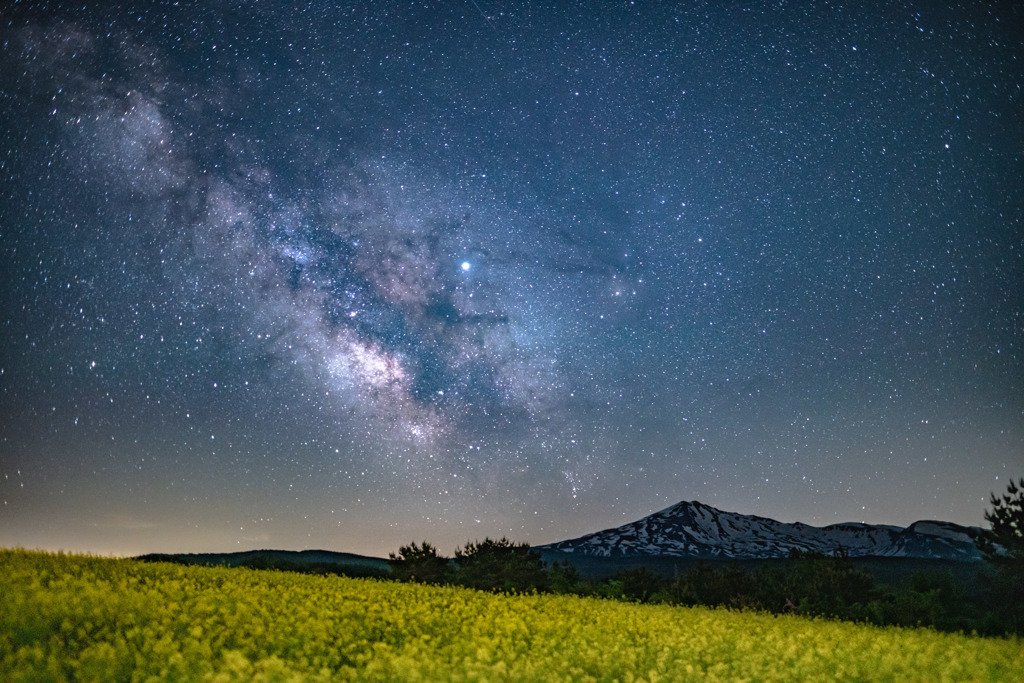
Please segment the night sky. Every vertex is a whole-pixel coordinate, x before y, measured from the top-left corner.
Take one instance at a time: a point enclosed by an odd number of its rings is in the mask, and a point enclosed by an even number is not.
[[[6,3],[0,17],[0,545],[113,554],[320,548],[384,556],[408,541],[429,540],[447,554],[469,540],[503,536],[538,545],[629,522],[682,500],[814,525],[845,521],[907,525],[921,518],[981,525],[989,494],[1024,472],[1024,10],[1019,3],[849,2],[445,2],[201,2]]]

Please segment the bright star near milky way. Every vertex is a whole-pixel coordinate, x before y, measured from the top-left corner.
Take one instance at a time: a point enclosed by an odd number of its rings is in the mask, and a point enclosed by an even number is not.
[[[686,499],[786,521],[908,524],[923,518],[981,525],[989,494],[1024,472],[1024,342],[1020,298],[1024,281],[1020,3],[929,2],[707,3],[327,2],[268,0],[243,13],[236,3],[9,3],[0,15],[0,545],[113,553],[323,548],[384,555],[411,541],[429,541],[445,552],[486,535],[539,545],[618,525]]]

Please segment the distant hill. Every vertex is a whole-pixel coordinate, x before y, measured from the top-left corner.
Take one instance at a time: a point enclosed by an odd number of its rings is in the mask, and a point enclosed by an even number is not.
[[[134,558],[141,561],[161,561],[192,565],[207,565],[310,572],[344,574],[350,576],[386,576],[390,573],[387,560],[379,558],[349,553],[320,550],[289,551],[281,550],[252,550],[232,553],[147,554]]]
[[[899,558],[969,562],[982,560],[975,541],[984,529],[939,521],[919,521],[905,528],[896,526],[847,523],[816,527],[801,523],[785,523],[763,517],[723,511],[696,501],[684,501],[635,522],[535,548],[548,563],[570,559],[574,565],[589,567],[592,561],[613,560],[616,567],[644,566],[677,569],[676,560],[763,560],[787,557],[793,549],[830,555],[840,551],[854,558]],[[384,577],[390,575],[387,559],[349,553],[320,550],[289,551],[279,550],[253,550],[232,553],[150,554],[135,558],[142,561],[164,561],[195,565],[238,566],[296,571]],[[610,571],[603,563],[595,572]]]
[[[800,523],[785,523],[762,517],[722,511],[696,501],[684,501],[635,522],[568,540],[536,547],[548,560],[574,556],[618,558],[681,558],[753,560],[786,557],[794,549],[831,555],[840,551],[851,557],[890,557],[972,561],[982,559],[975,541],[984,530],[940,521],[917,521],[909,527],[847,523],[816,527]]]

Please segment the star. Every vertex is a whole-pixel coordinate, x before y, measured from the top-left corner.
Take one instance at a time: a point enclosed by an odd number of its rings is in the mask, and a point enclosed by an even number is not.
[[[324,547],[383,556],[415,538],[454,548],[471,528],[538,544],[573,537],[686,500],[779,519],[907,524],[926,518],[980,525],[987,496],[1022,467],[1024,375],[1017,293],[1024,290],[1020,194],[1024,171],[1006,147],[1024,128],[1017,92],[1013,3],[914,13],[911,26],[850,2],[840,22],[828,6],[754,8],[740,20],[728,3],[609,3],[603,12],[579,14],[566,3],[509,3],[498,36],[485,16],[452,2],[423,9],[383,0],[352,16],[271,0],[266,10],[243,16],[216,6],[201,18],[181,7],[104,14],[29,2],[6,24],[0,60],[1,257],[0,544],[120,553],[221,550],[242,545]]]

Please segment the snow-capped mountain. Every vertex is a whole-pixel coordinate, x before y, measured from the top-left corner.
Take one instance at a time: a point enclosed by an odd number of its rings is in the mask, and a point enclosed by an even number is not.
[[[906,528],[894,526],[857,523],[842,523],[819,527],[798,523],[785,523],[763,517],[727,512],[694,501],[682,502],[630,524],[543,546],[537,549],[589,556],[620,557],[653,556],[705,558],[757,559],[785,557],[794,549],[831,555],[841,549],[851,557],[873,556],[968,560],[975,560],[982,557],[974,541],[984,530],[940,521],[919,521]]]

